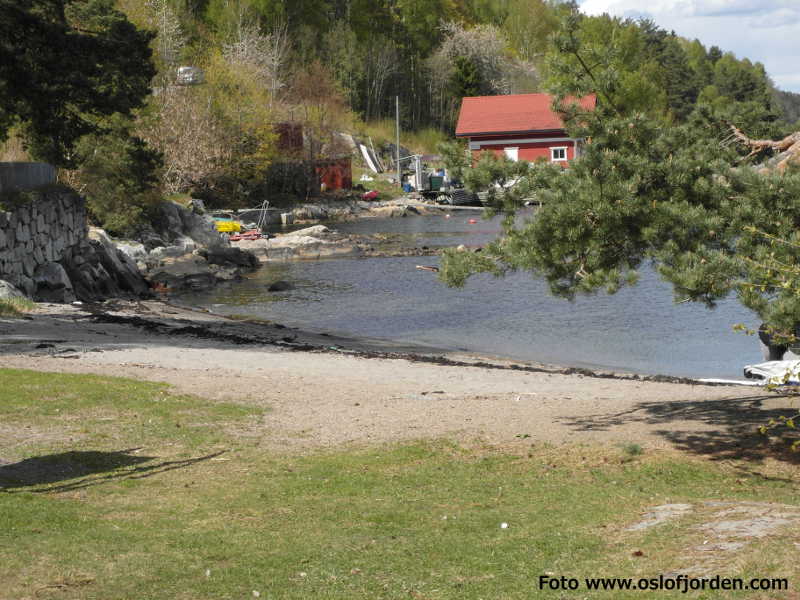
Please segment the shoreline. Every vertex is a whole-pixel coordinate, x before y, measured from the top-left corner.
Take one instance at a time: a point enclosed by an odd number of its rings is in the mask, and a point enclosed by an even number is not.
[[[678,378],[614,374],[571,368],[558,368],[438,352],[431,349],[371,340],[357,340],[288,328],[279,324],[242,322],[161,302],[130,302],[88,306],[42,305],[25,319],[0,319],[0,367],[81,374],[111,375],[172,384],[178,393],[263,408],[263,416],[247,425],[239,433],[279,452],[302,453],[334,448],[434,439],[525,448],[532,444],[637,443],[653,448],[704,448],[709,439],[735,447],[752,437],[758,426],[786,411],[787,399],[758,389],[725,385],[709,385]]]
[[[605,380],[648,382],[717,387],[735,387],[736,383],[705,382],[694,378],[660,374],[646,374],[576,366],[551,364],[467,351],[451,350],[423,344],[309,330],[244,316],[233,317],[167,299],[141,301],[115,301],[71,307],[64,311],[74,313],[73,318],[86,320],[92,323],[130,327],[157,336],[186,336],[239,346],[271,346],[296,352],[324,353],[370,359],[405,360],[410,362],[451,367],[470,367],[483,369],[584,377]],[[46,305],[50,310],[57,305]]]

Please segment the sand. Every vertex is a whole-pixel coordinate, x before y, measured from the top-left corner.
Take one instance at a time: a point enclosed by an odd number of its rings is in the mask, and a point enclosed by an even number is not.
[[[408,347],[375,340],[351,340],[260,323],[245,323],[157,302],[118,303],[93,306],[43,305],[27,319],[0,319],[0,366],[75,373],[94,373],[170,383],[179,391],[217,400],[230,400],[269,408],[262,420],[239,432],[279,451],[302,452],[347,445],[359,446],[418,439],[445,438],[462,442],[497,445],[635,443],[654,448],[674,448],[703,453],[733,453],[756,428],[792,402],[756,388],[638,380],[634,378],[596,377],[545,366],[445,354],[430,348]],[[490,362],[494,368],[467,365]]]

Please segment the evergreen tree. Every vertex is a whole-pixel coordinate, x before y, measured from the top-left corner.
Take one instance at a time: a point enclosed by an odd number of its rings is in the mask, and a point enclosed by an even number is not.
[[[11,126],[21,124],[24,139],[32,155],[60,166],[76,165],[75,145],[82,136],[103,131],[103,120],[115,114],[128,115],[143,103],[150,90],[150,82],[155,73],[149,45],[153,35],[135,28],[123,14],[114,9],[113,0],[32,0],[24,3],[13,0],[0,0],[0,139],[5,139]]]
[[[800,314],[800,296],[774,276],[778,265],[798,264],[800,253],[800,174],[790,171],[782,175],[761,173],[739,163],[740,155],[733,144],[720,144],[723,125],[708,107],[699,107],[685,123],[675,124],[655,112],[644,113],[628,98],[637,97],[641,73],[633,63],[633,74],[620,72],[620,48],[578,34],[584,26],[575,14],[560,33],[558,51],[551,56],[552,82],[562,107],[565,97],[597,93],[601,102],[597,110],[586,114],[573,105],[563,111],[571,136],[592,140],[567,171],[545,163],[536,164],[493,205],[507,211],[502,237],[478,254],[453,251],[446,253],[441,274],[448,283],[461,286],[472,272],[489,272],[499,275],[509,270],[524,269],[545,278],[554,294],[568,298],[604,289],[611,293],[636,281],[638,269],[645,263],[652,264],[663,278],[672,284],[677,301],[699,301],[711,306],[732,293],[770,325],[784,331],[792,331]],[[465,177],[469,186],[481,187],[510,175],[502,161],[481,160]],[[514,216],[532,194],[544,204],[532,219],[520,222]],[[616,21],[609,39],[625,39],[629,23]],[[777,250],[770,240],[787,240]],[[754,104],[746,94],[741,105]]]
[[[482,84],[478,68],[473,61],[466,57],[460,56],[455,59],[454,64],[455,68],[451,79],[449,88],[452,95],[458,98],[477,96],[481,94]]]

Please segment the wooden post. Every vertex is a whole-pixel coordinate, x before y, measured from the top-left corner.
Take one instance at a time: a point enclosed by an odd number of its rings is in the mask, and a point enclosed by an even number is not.
[[[397,172],[398,184],[402,189],[402,180],[400,158],[400,119],[399,98],[399,94],[396,98],[396,160]]]

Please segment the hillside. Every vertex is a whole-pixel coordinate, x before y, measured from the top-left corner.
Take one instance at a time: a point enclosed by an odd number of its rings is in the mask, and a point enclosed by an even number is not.
[[[581,74],[557,72],[558,56],[570,50],[562,25],[571,18],[571,4],[549,0],[154,0],[117,0],[116,7],[137,27],[155,32],[151,45],[157,73],[146,106],[130,115],[95,116],[93,134],[82,137],[71,155],[72,169],[61,178],[86,193],[97,222],[119,232],[136,226],[159,196],[178,193],[199,194],[221,205],[249,204],[265,194],[264,182],[275,176],[275,164],[301,159],[309,161],[346,152],[337,133],[346,132],[362,138],[392,139],[396,96],[400,101],[403,144],[417,151],[432,152],[439,142],[450,139],[462,96],[559,91],[557,84]],[[800,117],[800,95],[775,90],[762,65],[661,29],[654,22],[579,16],[586,39],[607,40],[611,28],[620,28],[614,67],[621,78],[636,81],[625,100],[633,109],[681,123],[701,113],[717,123],[734,122],[751,136],[781,138]],[[282,122],[301,127],[306,143],[289,148],[279,143],[275,126]],[[14,160],[25,156],[21,141],[12,134],[3,155]],[[292,193],[315,193],[313,185]],[[11,131],[25,137],[25,126]]]

